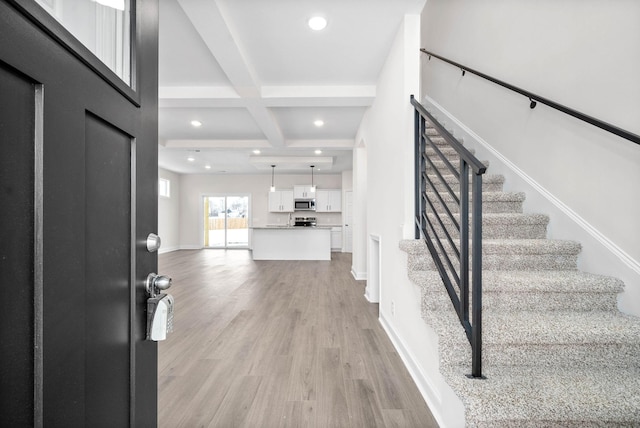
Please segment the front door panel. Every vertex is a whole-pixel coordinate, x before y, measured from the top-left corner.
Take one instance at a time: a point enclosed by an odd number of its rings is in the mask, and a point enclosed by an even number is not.
[[[86,205],[85,228],[85,343],[86,348],[85,361],[86,426],[91,426],[94,421],[108,421],[113,426],[126,426],[129,422],[130,335],[131,277],[131,138],[91,115],[87,115],[85,125],[85,197]],[[117,397],[111,397],[111,391],[121,391]]]
[[[135,21],[132,87],[126,85],[70,35],[32,0],[0,0],[0,200],[3,212],[0,228],[0,297],[6,310],[0,311],[2,355],[0,361],[0,414],[2,426],[102,427],[157,426],[157,343],[146,340],[146,294],[144,282],[149,272],[157,272],[157,254],[146,250],[146,236],[157,229],[157,0],[140,0],[133,4]]]
[[[0,414],[6,426],[29,426],[33,421],[34,387],[34,270],[35,227],[34,194],[35,178],[34,174],[35,150],[35,85],[0,62],[0,206],[3,212],[0,223],[0,302],[4,302],[0,314],[0,376],[3,394],[0,400]],[[12,392],[4,395],[5,389]]]

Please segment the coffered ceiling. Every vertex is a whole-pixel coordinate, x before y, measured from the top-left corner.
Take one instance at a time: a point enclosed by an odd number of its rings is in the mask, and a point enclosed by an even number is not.
[[[299,173],[308,171],[313,163],[318,173],[337,173],[351,169],[356,132],[366,110],[376,96],[376,82],[404,14],[419,13],[425,0],[160,0],[159,166],[179,173],[244,174],[264,174],[275,164],[279,173]],[[327,19],[326,29],[319,31],[312,30],[307,23],[312,16],[321,16]],[[202,124],[198,128],[190,123],[195,120]],[[322,120],[323,126],[313,125],[316,120]]]

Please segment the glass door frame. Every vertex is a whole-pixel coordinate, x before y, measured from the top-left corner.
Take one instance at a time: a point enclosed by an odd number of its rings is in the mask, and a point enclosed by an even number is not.
[[[202,247],[206,249],[249,249],[250,247],[251,236],[250,232],[251,224],[251,194],[234,192],[235,193],[220,193],[202,194],[200,201],[200,229],[199,227],[200,232]],[[228,241],[228,222],[229,216],[225,212],[224,245],[208,245],[205,234],[209,229],[204,229],[208,227],[207,222],[209,217],[205,215],[206,202],[208,198],[225,198],[225,207],[228,212],[228,208],[227,204],[230,197],[247,198],[247,211],[246,215],[247,223],[247,245],[239,245],[229,246]]]

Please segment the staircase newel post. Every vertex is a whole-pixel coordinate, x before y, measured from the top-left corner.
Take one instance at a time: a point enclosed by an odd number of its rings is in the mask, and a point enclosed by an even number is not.
[[[477,378],[482,378],[482,270],[482,174],[473,174],[473,185],[472,194],[473,202],[472,248],[472,377]]]
[[[414,108],[414,216],[415,230],[414,235],[415,239],[419,239],[421,235],[420,227],[421,221],[422,204],[420,195],[422,186],[421,180],[422,160],[422,156],[420,152],[421,141],[420,137],[421,133],[421,116],[416,108]],[[410,95],[411,103],[414,99],[414,95]]]
[[[459,317],[463,324],[469,322],[469,227],[469,166],[462,157],[460,160],[460,272],[460,300]]]

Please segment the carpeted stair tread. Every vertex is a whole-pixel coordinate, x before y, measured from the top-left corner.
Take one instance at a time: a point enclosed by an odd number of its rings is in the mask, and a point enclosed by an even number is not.
[[[483,213],[482,220],[484,226],[507,224],[529,225],[536,224],[548,224],[549,220],[548,216],[543,214],[529,213]],[[445,225],[453,225],[451,218],[445,214],[440,214],[440,217]],[[428,217],[432,218],[436,221],[434,213],[428,213]],[[454,213],[455,219],[459,222],[459,213]]]
[[[438,146],[438,150],[446,157],[458,158],[459,156],[458,152],[454,148],[445,146],[443,147]],[[436,160],[440,157],[433,148],[427,147],[424,152],[429,156],[436,156]],[[469,147],[468,151],[472,154],[475,154],[475,149]]]
[[[466,409],[467,426],[479,428],[500,427],[620,427],[637,427],[640,422],[640,368],[602,368],[594,367],[584,368],[576,367],[556,369],[550,368],[545,369],[521,367],[498,367],[484,369],[485,380],[468,379],[460,375],[460,371],[444,371],[445,378],[463,401]]]
[[[542,239],[546,238],[547,227],[550,217],[540,214],[507,213],[484,213],[482,219],[482,233],[483,239],[505,239],[509,238],[518,239]],[[452,220],[447,214],[440,214],[440,219],[451,236],[458,240],[459,233]],[[438,232],[438,236],[444,236],[440,222],[433,213],[428,213],[427,216]],[[455,221],[459,224],[459,214],[454,214]]]
[[[435,167],[441,174],[451,174],[451,169],[445,163],[445,162],[439,158],[431,158],[433,165],[428,162],[426,166],[426,172],[429,173],[433,171]],[[459,161],[454,160],[449,162],[454,170],[459,171]],[[487,160],[481,160],[481,163],[488,169],[491,163]]]
[[[514,271],[521,270],[528,271],[551,270],[576,270],[578,255],[580,251],[580,244],[570,241],[539,239],[483,239],[482,266],[484,271]],[[408,259],[409,269],[420,270],[435,270],[435,265],[424,243],[421,246],[407,248],[409,255]],[[452,261],[456,259],[447,240],[440,240]],[[435,241],[437,253],[441,252]]]
[[[483,292],[488,293],[496,292],[547,293],[581,293],[588,294],[599,293],[616,294],[623,291],[624,285],[622,281],[613,277],[576,271],[485,271],[482,278]],[[408,274],[414,282],[426,290],[440,290],[444,287],[437,271],[412,271]]]
[[[494,313],[483,310],[483,367],[514,366],[547,368],[554,367],[594,366],[601,367],[637,367],[640,359],[640,322],[638,318],[610,311],[584,312],[534,312],[518,311]],[[447,346],[441,349],[440,358],[451,364],[465,366],[471,364],[469,343],[463,340],[448,341]],[[444,321],[437,313],[425,313],[423,318],[428,321],[441,333],[451,326],[451,320]]]
[[[519,254],[566,254],[577,255],[581,250],[581,246],[578,242],[565,240],[554,240],[550,239],[540,240],[516,239],[498,239],[494,240],[483,240],[483,254]]]
[[[535,311],[539,312],[556,311],[580,311],[584,312],[601,311],[617,311],[617,294],[623,290],[623,282],[613,277],[590,274],[578,271],[485,271],[483,275],[483,310],[488,311]],[[430,271],[409,271],[409,278],[422,289],[421,304],[423,311],[435,311],[452,310],[449,296],[443,292],[443,284],[437,271]]]
[[[483,202],[522,202],[526,199],[526,195],[522,192],[482,192],[482,198]],[[452,196],[449,192],[439,192],[441,196],[445,202],[455,202]],[[426,191],[427,195],[433,200],[437,200],[437,197],[433,191]],[[473,201],[472,197],[469,197],[470,201]]]
[[[486,192],[500,192],[502,191],[505,179],[504,176],[496,174],[486,174],[482,176],[483,178],[483,194]],[[453,174],[443,174],[443,179],[454,191],[459,192],[459,181]],[[434,174],[428,174],[428,176],[432,182],[436,185],[436,189],[440,192],[446,192],[445,185],[441,183],[440,178]],[[471,177],[469,181],[471,184]]]
[[[531,254],[566,254],[577,255],[581,249],[581,245],[575,241],[546,239],[542,240],[532,239],[489,239],[483,241],[483,254],[510,254],[514,255]],[[417,240],[402,240],[399,245],[401,249],[409,254],[431,257],[425,243],[419,239]]]

